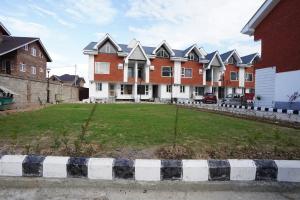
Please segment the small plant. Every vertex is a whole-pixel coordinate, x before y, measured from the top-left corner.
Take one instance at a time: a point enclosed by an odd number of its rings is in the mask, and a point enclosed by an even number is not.
[[[30,154],[31,144],[27,144],[23,147],[25,148],[25,153],[26,155]]]
[[[292,95],[288,95],[289,101],[288,100],[289,104],[290,109],[292,105],[292,103],[293,105],[300,96],[300,92],[296,91],[298,92],[294,92]]]
[[[51,146],[52,149],[57,150],[60,148],[61,144],[61,142],[59,136],[55,135],[53,140],[53,144]]]
[[[65,129],[62,133],[62,139],[61,140],[64,145],[65,149],[68,150],[69,149],[68,145],[69,141],[68,134],[66,130]]]

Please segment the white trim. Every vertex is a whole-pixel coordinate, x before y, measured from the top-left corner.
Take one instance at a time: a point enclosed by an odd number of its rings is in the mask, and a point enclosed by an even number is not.
[[[221,57],[220,56],[219,52],[217,50],[214,55],[210,61],[207,67],[206,68],[206,69],[210,69],[210,67],[212,63],[212,62],[215,58],[217,55],[217,59],[218,57],[220,64],[221,62],[221,68],[222,66],[223,70],[226,70],[226,68],[223,62]]]
[[[146,63],[149,67],[151,63],[143,48],[142,47],[142,46],[139,41],[138,41],[134,48],[133,47],[131,51],[125,59],[125,63],[127,63],[128,65],[129,59],[130,57],[137,47],[141,47],[140,48],[143,54],[146,59]]]
[[[93,48],[93,49],[97,50],[106,40],[110,40],[117,49],[118,51],[122,51],[121,47],[113,40],[111,36],[107,33]]]
[[[184,56],[184,57],[188,57],[189,53],[193,50],[195,49],[195,51],[199,57],[199,61],[201,56],[201,58],[204,58],[205,55],[203,54],[202,53],[198,47],[197,44],[194,44],[188,51]],[[202,50],[204,51],[203,48]]]
[[[263,20],[272,10],[280,1],[281,0],[266,0],[264,3],[253,16],[247,23],[243,28],[241,31],[241,33],[246,34],[250,36],[254,35],[255,29]]]
[[[170,46],[166,41],[167,40],[163,40],[153,51],[152,54],[156,54],[157,50],[162,46],[165,45],[166,49],[167,49],[171,56],[175,56],[175,54],[171,47]]]
[[[233,51],[232,49],[232,53],[228,56],[224,62],[225,63],[229,64],[228,63],[229,58],[231,58],[231,56],[234,56],[237,61],[237,65],[238,64],[242,63],[242,59],[241,58],[235,48]]]

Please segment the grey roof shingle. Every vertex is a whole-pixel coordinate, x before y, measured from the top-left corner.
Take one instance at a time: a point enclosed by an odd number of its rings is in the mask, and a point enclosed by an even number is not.
[[[65,82],[74,82],[74,81],[76,77],[76,85],[79,85],[80,81],[83,80],[85,82],[84,78],[80,77],[77,75],[75,75],[65,74],[60,76],[54,75],[58,78],[59,78],[60,81]]]
[[[250,63],[257,55],[257,53],[255,53],[241,57],[242,60],[244,64],[250,64]]]
[[[205,58],[208,60],[211,60],[213,58],[217,51],[213,51],[215,52],[212,52],[208,54],[207,54]]]
[[[39,41],[39,43],[44,51],[48,62],[51,62],[51,59],[43,45],[41,43],[39,39],[40,38],[27,37],[23,37],[7,36],[3,36],[3,39],[1,43],[0,44],[0,56],[1,56],[15,50],[20,48],[26,45],[27,44],[37,41]]]
[[[221,58],[223,62],[228,59],[228,58],[232,53],[234,50],[232,50],[227,52],[226,52],[220,55]]]

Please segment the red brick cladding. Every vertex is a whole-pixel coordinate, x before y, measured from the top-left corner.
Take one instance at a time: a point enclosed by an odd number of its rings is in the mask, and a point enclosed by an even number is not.
[[[252,73],[253,75],[252,74],[253,78],[253,81],[249,82],[245,81],[245,88],[254,88],[255,86],[255,71],[253,66],[250,67],[246,68],[245,69],[245,73]]]
[[[155,66],[154,67],[154,70],[150,71],[150,83],[157,84],[171,84],[171,80],[173,84],[173,78],[169,77],[162,77],[162,67],[165,66],[171,66],[173,69],[174,71],[174,62],[169,59],[158,58],[154,58],[156,59],[151,60],[151,65]]]
[[[203,85],[203,74],[199,74],[199,69],[203,69],[203,64],[200,63],[196,61],[186,61],[188,62],[183,62],[181,65],[181,67],[187,68],[191,68],[192,70],[192,78],[187,78],[181,77],[181,84],[186,85],[194,85],[196,86]]]
[[[287,71],[300,70],[300,13],[300,0],[281,0],[271,12],[265,18],[256,29],[254,35],[254,40],[262,40],[262,54],[261,61],[255,65],[256,68],[260,68],[276,66],[277,68],[277,72],[283,72]]]
[[[22,77],[26,79],[44,80],[46,77],[46,65],[47,61],[46,56],[43,52],[38,42],[35,42],[28,45],[28,51],[25,50],[24,47],[20,48],[17,50],[2,56],[0,60],[2,65],[2,60],[10,60],[11,64],[11,75]],[[25,72],[20,71],[20,64],[23,63],[26,65]],[[36,56],[31,55],[31,48],[34,48],[32,47],[36,48]],[[36,74],[32,74],[32,70],[31,68],[32,66],[36,67]],[[41,52],[43,56],[41,58],[40,53]],[[0,71],[0,73],[5,73],[2,71]]]
[[[120,57],[116,54],[111,54],[99,53],[99,54],[94,56],[94,62],[109,62],[110,64],[110,74],[94,74],[94,80],[97,81],[102,81],[119,82],[123,82],[123,70],[119,69],[118,68],[118,64],[121,63],[123,64],[124,62],[124,58]],[[94,67],[95,69],[95,64]]]
[[[226,69],[224,73],[224,86],[227,87],[239,87],[239,83],[238,79],[237,81],[231,81],[230,78],[230,73],[233,72],[237,72],[237,73],[239,72],[239,68],[231,64],[227,64],[226,67]]]

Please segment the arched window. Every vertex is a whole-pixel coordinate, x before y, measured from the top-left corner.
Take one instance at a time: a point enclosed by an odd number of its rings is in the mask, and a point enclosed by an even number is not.
[[[160,47],[157,52],[156,55],[157,57],[164,58],[170,58],[170,56],[168,52],[164,47]]]

